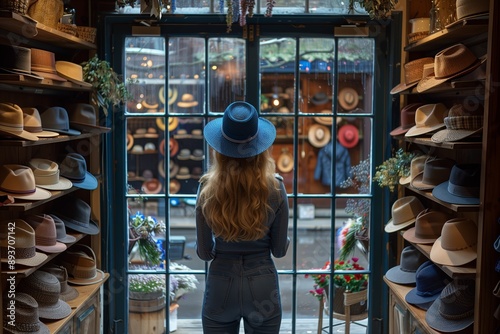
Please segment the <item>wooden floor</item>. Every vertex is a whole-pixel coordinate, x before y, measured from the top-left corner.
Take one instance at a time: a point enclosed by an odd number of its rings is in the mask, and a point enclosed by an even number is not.
[[[287,321],[283,321],[283,325],[280,331],[281,334],[317,334],[317,320],[315,319],[308,320],[304,319],[299,319],[297,322],[295,333],[292,333],[291,327],[287,327]],[[191,320],[183,319],[178,321],[178,329],[171,333],[180,334],[203,334],[201,327],[201,320],[195,319]],[[351,323],[350,334],[366,334],[366,328],[353,323]],[[340,324],[333,327],[332,333],[344,333],[344,326],[342,321],[338,321],[334,319],[334,324]],[[328,327],[321,333],[328,334]],[[358,323],[366,324],[367,320],[366,319]],[[239,334],[245,334],[242,327]],[[327,320],[323,323],[327,326]]]

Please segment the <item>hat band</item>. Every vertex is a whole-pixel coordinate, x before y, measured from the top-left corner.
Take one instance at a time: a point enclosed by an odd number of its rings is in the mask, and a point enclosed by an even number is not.
[[[36,189],[18,190],[5,188],[0,186],[0,190],[4,191],[8,193],[19,194],[21,195],[26,194],[31,194],[36,192]]]
[[[41,126],[26,126],[25,124],[24,129],[25,130],[29,132],[42,132],[43,130]]]
[[[35,239],[36,241],[36,245],[43,246],[52,246],[56,245],[56,238],[51,237],[47,237],[38,235]]]
[[[222,125],[221,127],[221,131],[224,138],[231,142],[238,144],[242,144],[247,143],[251,141],[257,137],[258,133],[258,128],[254,135],[243,140],[239,140],[229,137],[224,131],[224,129]]]
[[[450,181],[448,185],[448,192],[449,192],[454,195],[461,197],[477,197],[479,194],[479,187],[469,187],[465,186],[457,185],[454,184]]]
[[[32,258],[36,256],[36,251],[35,246],[30,247],[26,248],[21,248],[16,245],[15,249],[15,253],[16,259],[25,259]],[[1,247],[0,250],[0,257],[4,258],[8,258],[9,252],[7,247]]]
[[[77,183],[83,182],[85,179],[85,175],[81,177],[73,176],[71,176],[65,175],[66,178]]]
[[[39,185],[53,185],[58,183],[59,179],[59,169],[55,172],[50,172],[50,174],[41,175],[38,173],[41,173],[42,171],[38,170],[35,170],[35,183]],[[44,170],[43,173],[45,173],[45,171]]]
[[[23,129],[23,127],[22,125],[18,125],[12,124],[10,125],[0,124],[0,131],[13,132],[22,133]]]

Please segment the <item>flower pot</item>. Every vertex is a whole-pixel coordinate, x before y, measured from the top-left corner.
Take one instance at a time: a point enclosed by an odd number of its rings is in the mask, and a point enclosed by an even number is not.
[[[177,330],[177,314],[179,306],[179,305],[175,303],[170,305],[170,310],[169,308],[170,313],[169,322],[169,326],[170,332],[173,332]]]
[[[139,300],[153,300],[162,297],[163,293],[162,291],[141,292],[131,291],[129,291],[129,297],[130,299]]]
[[[333,302],[333,312],[339,314],[345,314],[344,296],[345,288],[336,286],[334,287],[335,296]],[[363,300],[350,306],[351,315],[357,315],[366,312],[367,308],[367,300],[363,298]],[[362,291],[358,292],[348,292],[348,294],[352,294],[353,297],[357,294],[364,294],[366,291]]]

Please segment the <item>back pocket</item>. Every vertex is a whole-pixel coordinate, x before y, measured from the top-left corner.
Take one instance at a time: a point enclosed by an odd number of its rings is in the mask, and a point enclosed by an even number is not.
[[[233,279],[231,277],[216,275],[209,275],[207,279],[205,294],[204,310],[207,315],[216,315],[222,313],[226,309]]]
[[[264,319],[273,317],[277,315],[281,314],[280,300],[279,289],[276,275],[274,274],[263,274],[256,276],[252,276],[248,277],[249,286],[253,299],[253,304],[256,312],[260,313]]]

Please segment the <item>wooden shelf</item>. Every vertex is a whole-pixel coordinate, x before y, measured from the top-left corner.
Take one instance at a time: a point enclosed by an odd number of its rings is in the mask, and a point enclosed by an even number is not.
[[[64,135],[60,135],[56,137],[50,138],[41,138],[37,141],[20,140],[12,139],[0,139],[0,147],[4,146],[11,147],[27,147],[51,144],[79,140],[92,137],[104,133],[101,131],[93,133],[83,133],[80,135],[74,136]]]
[[[1,273],[3,274],[16,275],[16,279],[20,279],[28,276],[35,271],[41,267],[45,264],[49,262],[61,253],[50,253],[45,261],[39,265],[35,267],[31,267],[13,271],[9,270],[2,270]],[[76,238],[75,242],[68,244],[66,244],[68,248],[75,244],[82,239],[85,235],[86,234],[78,233],[68,233],[66,234],[71,235]]]
[[[96,45],[76,37],[40,23],[26,16],[8,11],[0,11],[0,29],[11,32],[18,35],[16,41],[24,41],[29,47],[32,42],[45,43],[59,47],[66,48],[88,50],[92,50],[96,49]]]
[[[109,273],[105,273],[104,279],[100,282],[90,285],[85,285],[79,286],[73,285],[74,288],[79,292],[79,296],[73,300],[67,302],[71,307],[72,311],[70,315],[63,319],[54,322],[46,323],[51,333],[55,333],[62,329],[68,322],[73,320],[74,315],[78,313],[89,299],[95,295],[95,294],[107,280],[110,276]]]
[[[455,212],[478,212],[479,210],[479,205],[461,205],[449,203],[442,201],[438,199],[432,195],[432,192],[422,191],[407,185],[405,185],[405,188],[412,191],[441,205]]]
[[[414,319],[420,323],[423,328],[427,333],[432,334],[439,334],[441,333],[431,328],[426,322],[425,317],[426,311],[410,304],[405,301],[405,296],[410,290],[414,288],[413,286],[409,286],[396,284],[390,281],[384,276],[383,279],[393,294],[400,304],[404,305],[406,309],[410,312]]]
[[[445,142],[441,143],[433,142],[430,137],[404,137],[404,141],[412,143],[419,145],[422,145],[442,148],[449,149],[462,149],[460,150],[467,149],[482,149],[482,141],[472,141],[450,142]]]
[[[487,40],[488,26],[488,15],[483,15],[464,19],[456,22],[455,22],[444,29],[434,33],[412,44],[407,45],[403,50],[412,52],[423,51],[433,51],[442,49],[448,45],[459,43],[470,44],[476,43]]]
[[[19,92],[41,95],[54,95],[64,93],[87,92],[91,92],[94,88],[80,85],[68,81],[66,82],[59,82],[48,79],[44,79],[40,81],[24,77],[23,75],[9,76],[0,75],[0,88],[2,91]]]

